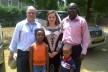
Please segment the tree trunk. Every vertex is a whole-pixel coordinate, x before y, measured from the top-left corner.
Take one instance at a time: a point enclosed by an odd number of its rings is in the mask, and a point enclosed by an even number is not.
[[[86,18],[87,22],[89,22],[92,15],[93,10],[92,5],[92,0],[88,0],[87,7],[87,14]]]

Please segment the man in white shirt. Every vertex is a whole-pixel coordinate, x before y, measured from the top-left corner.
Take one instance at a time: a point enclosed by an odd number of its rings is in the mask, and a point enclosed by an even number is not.
[[[41,28],[41,24],[37,22],[36,23],[35,17],[36,19],[36,9],[32,6],[28,6],[27,11],[26,9],[26,14],[27,18],[24,20],[23,20],[16,24],[16,25],[12,39],[9,47],[10,51],[9,57],[9,61],[11,61],[13,58],[13,54],[17,48],[18,51],[17,54],[17,72],[30,72],[29,63],[29,48],[32,43],[35,42],[34,30],[37,28]]]

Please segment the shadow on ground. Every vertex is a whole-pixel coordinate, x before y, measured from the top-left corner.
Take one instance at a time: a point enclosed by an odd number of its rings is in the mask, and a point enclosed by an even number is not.
[[[107,40],[106,44],[98,46],[98,47],[90,49],[88,49],[88,52],[86,57],[84,61],[83,62],[82,67],[82,71],[80,72],[108,72],[108,66],[107,68],[108,62],[108,42]]]

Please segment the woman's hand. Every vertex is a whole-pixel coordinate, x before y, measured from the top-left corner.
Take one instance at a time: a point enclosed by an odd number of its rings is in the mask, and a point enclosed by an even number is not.
[[[51,52],[53,53],[49,53],[49,58],[52,58],[58,54],[58,52]]]
[[[49,58],[52,58],[52,54],[50,52],[49,54]]]
[[[59,53],[57,52],[52,52],[51,55],[53,57],[57,55]]]

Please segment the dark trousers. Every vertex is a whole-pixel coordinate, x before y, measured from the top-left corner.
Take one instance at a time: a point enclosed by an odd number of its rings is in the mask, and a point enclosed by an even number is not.
[[[53,58],[49,59],[49,72],[59,72],[60,59],[60,54],[57,55]],[[54,67],[54,70],[53,71],[51,70],[53,67],[51,65],[55,66]]]
[[[80,72],[81,64],[80,56],[82,49],[81,45],[76,45],[72,47],[72,55],[71,55],[75,63],[76,68],[74,72]]]
[[[30,72],[29,61],[29,51],[26,51],[18,50],[17,61],[17,72]]]

